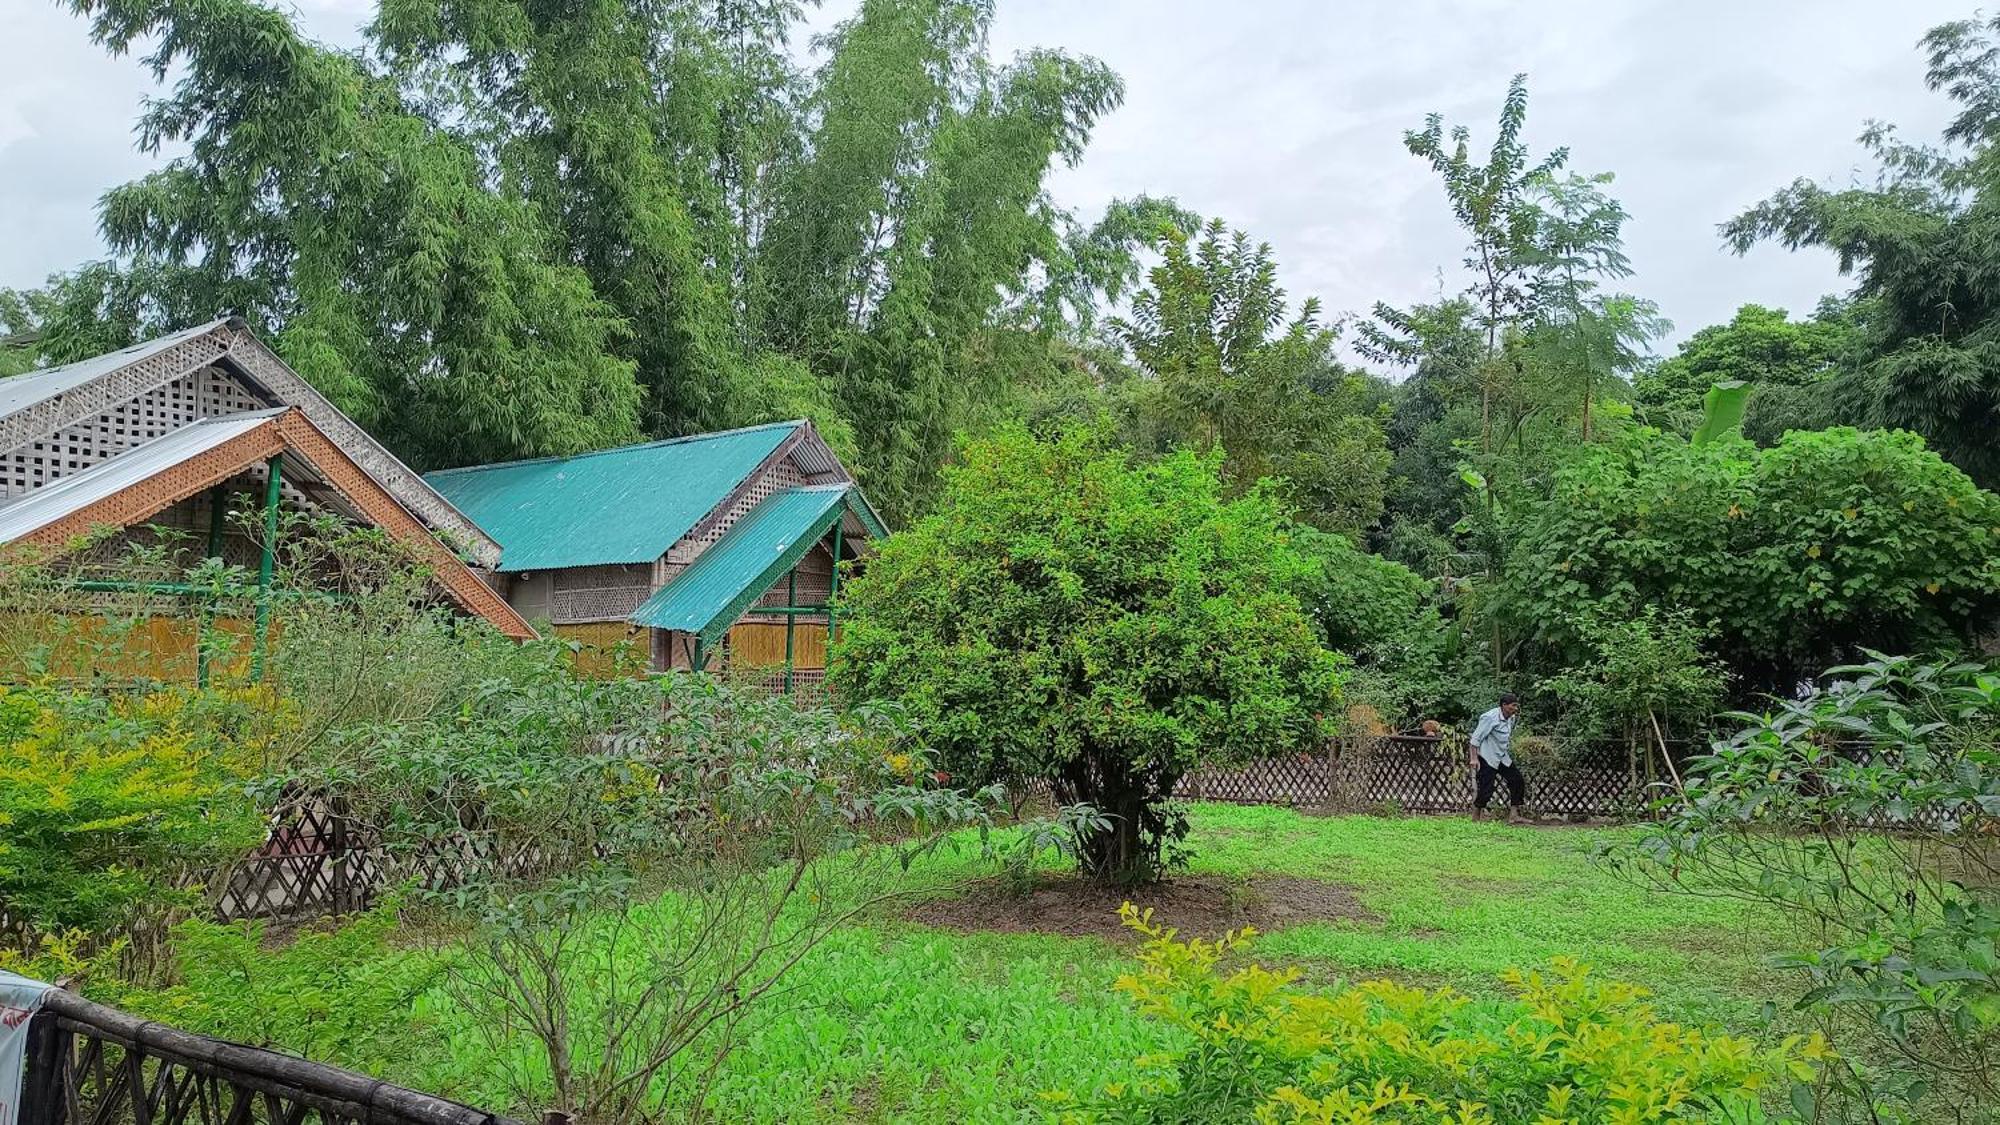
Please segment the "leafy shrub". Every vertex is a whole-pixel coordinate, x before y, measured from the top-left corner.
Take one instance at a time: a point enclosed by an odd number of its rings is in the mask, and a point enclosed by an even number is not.
[[[1297,970],[1274,971],[1252,963],[1225,973],[1220,963],[1243,952],[1252,931],[1230,933],[1218,941],[1186,940],[1127,903],[1121,913],[1126,924],[1145,938],[1138,955],[1140,970],[1117,983],[1145,1015],[1178,1029],[1190,1046],[1137,1060],[1134,1077],[1085,1097],[1051,1096],[1056,1118],[1065,1122],[1409,1122],[1510,1123],[1758,1120],[1759,1098],[1791,1081],[1808,1090],[1828,1049],[1821,1038],[1787,1040],[1773,1048],[1659,1021],[1638,987],[1598,979],[1576,961],[1557,961],[1549,971],[1503,973],[1514,1000],[1481,1004],[1448,988],[1426,991],[1384,980],[1368,981],[1323,995],[1297,989]]]
[[[1496,608],[1547,654],[1547,666],[1572,666],[1592,660],[1589,623],[1633,619],[1647,605],[1690,613],[1716,629],[1715,646],[1741,689],[1769,688],[1789,693],[1800,677],[1859,654],[1859,646],[1925,651],[1957,650],[2000,609],[2000,499],[1933,454],[1913,434],[1835,430],[1790,433],[1768,450],[1735,440],[1696,445],[1646,431],[1581,451],[1558,472],[1548,496],[1505,507],[1502,534],[1512,547]]]
[[[258,842],[263,826],[245,788],[257,751],[231,731],[230,704],[171,691],[107,696],[50,688],[0,688],[0,905],[28,930],[52,935],[75,929],[106,938],[198,901],[198,880]]]
[[[1045,443],[1012,428],[965,448],[962,466],[949,470],[940,511],[888,540],[863,574],[843,588],[843,633],[834,653],[833,679],[849,698],[896,700],[908,708],[953,777],[969,783],[1047,781],[1061,802],[1087,803],[1110,818],[1081,841],[1086,870],[1119,882],[1151,878],[1186,824],[1167,804],[1177,779],[1201,763],[1305,750],[1317,746],[1338,701],[1339,661],[1323,649],[1293,593],[1311,565],[1293,548],[1285,515],[1262,495],[1226,501],[1214,461],[1183,452],[1140,466],[1096,432],[1069,432]]]
[[[393,901],[337,923],[305,929],[280,942],[271,941],[263,923],[247,921],[222,924],[195,918],[179,923],[174,934],[176,982],[159,989],[123,988],[107,981],[92,989],[97,999],[186,1030],[289,1051],[375,1074],[397,1071],[416,1052],[411,1038],[432,1030],[411,1016],[414,1004],[442,975],[440,959],[420,951],[395,951],[389,944],[398,916]]]
[[[1609,736],[1623,739],[1630,747],[1645,747],[1648,762],[1661,741],[1706,730],[1726,698],[1727,672],[1708,651],[1715,631],[1686,610],[1663,612],[1649,605],[1634,616],[1613,620],[1595,620],[1578,624],[1591,658],[1544,682],[1540,688],[1562,701],[1566,733],[1576,736]]]
[[[1693,766],[1685,799],[1622,865],[1665,889],[1773,904],[1803,928],[1808,945],[1783,961],[1805,976],[1797,1004],[1833,1033],[1873,1040],[1871,1057],[1895,1062],[1881,1073],[1853,1075],[1870,1101],[1886,1092],[1923,1115],[1983,1104],[1989,1121],[2000,1095],[2000,867],[1993,851],[2000,834],[2000,672],[1986,666],[1879,656],[1867,664],[1831,670],[1844,678],[1806,701],[1782,701],[1766,714],[1737,716],[1743,727]]]
[[[1345,538],[1303,527],[1294,533],[1295,544],[1311,564],[1297,591],[1303,608],[1318,626],[1325,646],[1352,659],[1355,668],[1348,678],[1348,698],[1367,701],[1390,724],[1438,712],[1456,694],[1452,661],[1455,633],[1438,611],[1432,582],[1404,565],[1360,550]]]

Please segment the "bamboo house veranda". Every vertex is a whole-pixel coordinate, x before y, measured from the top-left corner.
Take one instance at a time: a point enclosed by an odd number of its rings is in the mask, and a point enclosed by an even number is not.
[[[213,624],[202,601],[215,593],[156,575],[120,573],[133,544],[158,544],[164,531],[199,545],[203,556],[240,567],[249,578],[227,592],[254,605],[252,661],[259,661],[272,616],[275,548],[281,511],[330,514],[389,534],[429,568],[439,600],[519,638],[533,631],[482,576],[500,559],[499,545],[288,367],[236,319],[213,322],[85,361],[0,379],[0,558],[46,560],[80,553],[71,582],[80,607],[94,594],[133,593],[158,596],[165,607],[149,628],[155,675],[176,676],[189,658],[200,675],[205,633]]]

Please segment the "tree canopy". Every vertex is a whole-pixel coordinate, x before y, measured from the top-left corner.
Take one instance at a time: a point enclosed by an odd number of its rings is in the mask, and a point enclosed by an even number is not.
[[[1083,841],[1083,865],[1098,878],[1126,883],[1153,876],[1186,826],[1165,804],[1179,778],[1198,766],[1315,747],[1338,700],[1340,663],[1322,647],[1294,592],[1313,567],[1291,544],[1281,507],[1261,493],[1229,500],[1214,460],[1187,451],[1139,464],[1100,428],[1075,430],[1042,441],[1014,427],[965,447],[961,464],[948,470],[938,511],[892,537],[843,593],[842,628],[831,674],[838,687],[858,698],[898,700],[919,720],[951,774],[964,783],[1045,781],[1063,802],[1083,801],[1112,820]]]
[[[1953,646],[2000,608],[2000,499],[1925,448],[1916,435],[1842,429],[1788,434],[1767,450],[1733,438],[1703,445],[1645,431],[1591,449],[1560,469],[1547,493],[1506,509],[1502,523],[1511,554],[1499,599],[1500,612],[1558,667],[1592,659],[1591,634],[1604,623],[1633,620],[1647,607],[1691,613],[1714,628],[1720,653],[1743,685],[1789,694],[1798,681],[1869,647],[1921,651]]]
[[[1042,183],[1055,164],[1078,159],[1096,121],[1122,99],[1121,81],[1098,61],[1040,49],[999,64],[986,55],[992,4],[978,0],[868,0],[829,36],[824,66],[802,73],[786,48],[802,9],[787,0],[597,0],[558,11],[510,0],[438,5],[385,0],[367,31],[370,51],[344,54],[302,38],[286,16],[247,0],[73,0],[98,43],[119,54],[158,39],[145,61],[174,87],[138,123],[143,148],[186,142],[189,154],[103,198],[103,227],[117,258],[56,279],[52,306],[35,319],[46,359],[62,361],[227,312],[246,315],[302,373],[419,468],[568,451],[790,416],[810,415],[853,454],[879,503],[898,513],[922,508],[955,432],[1006,386],[1007,373],[967,360],[1000,332],[1062,338],[1131,282],[1149,200],[1115,204],[1102,223],[1084,224],[1049,200]]]
[[[1922,43],[1928,55],[1927,85],[1945,92],[1959,107],[1940,147],[1907,143],[1888,124],[1871,124],[1861,140],[1879,164],[1873,184],[1835,189],[1801,178],[1723,225],[1724,236],[1740,253],[1767,239],[1791,248],[1818,247],[1833,251],[1843,272],[1856,275],[1855,296],[1868,302],[1863,357],[1838,392],[1855,422],[1914,430],[1984,486],[2000,485],[2000,446],[1991,439],[2000,418],[2000,212],[2000,18],[1952,22],[1931,30]]]

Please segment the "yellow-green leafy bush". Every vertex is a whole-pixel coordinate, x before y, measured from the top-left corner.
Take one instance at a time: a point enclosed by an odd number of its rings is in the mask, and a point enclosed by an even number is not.
[[[1513,1000],[1481,1002],[1447,988],[1424,990],[1377,979],[1322,994],[1296,988],[1298,973],[1250,964],[1224,971],[1223,960],[1243,951],[1252,931],[1186,941],[1127,904],[1124,922],[1146,939],[1139,952],[1140,969],[1117,983],[1145,1015],[1179,1029],[1189,1044],[1182,1050],[1137,1059],[1132,1077],[1081,1098],[1062,1093],[1049,1098],[1057,1119],[1066,1122],[1433,1122],[1553,1125],[1678,1121],[1764,1121],[1765,1096],[1813,1082],[1826,1048],[1821,1039],[1788,1039],[1774,1048],[1660,1021],[1638,987],[1600,979],[1576,961],[1559,960],[1547,971],[1505,972]]]
[[[262,833],[259,816],[245,789],[254,750],[234,733],[225,702],[170,692],[125,696],[0,686],[0,906],[16,925],[48,936],[76,930],[106,936],[191,899],[190,882],[254,846]]]

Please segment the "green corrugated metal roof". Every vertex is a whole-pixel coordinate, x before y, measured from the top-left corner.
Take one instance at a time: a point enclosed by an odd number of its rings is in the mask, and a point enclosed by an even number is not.
[[[500,572],[517,572],[575,566],[649,562],[661,557],[803,424],[795,421],[649,443],[563,458],[548,458],[433,472],[425,480],[502,546]]]
[[[804,555],[843,513],[866,507],[851,500],[852,484],[797,487],[773,494],[737,521],[721,539],[641,605],[629,619],[636,624],[704,635],[728,626]]]

